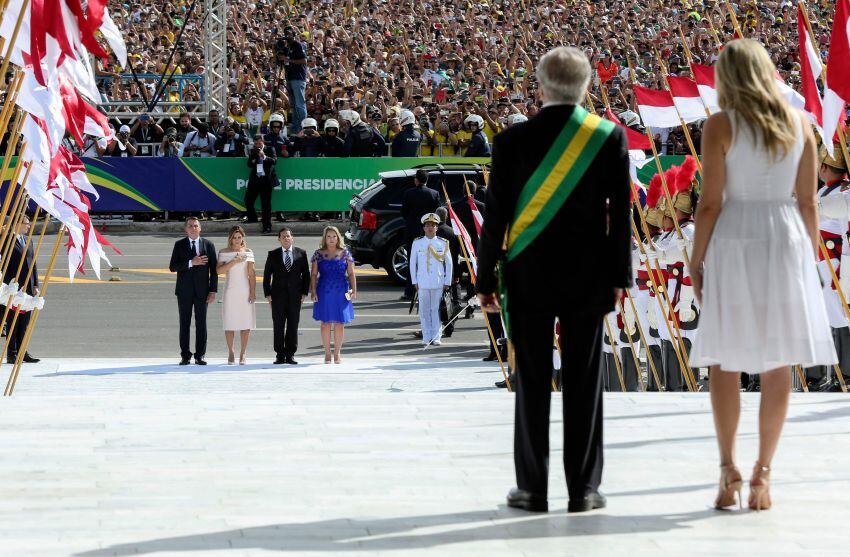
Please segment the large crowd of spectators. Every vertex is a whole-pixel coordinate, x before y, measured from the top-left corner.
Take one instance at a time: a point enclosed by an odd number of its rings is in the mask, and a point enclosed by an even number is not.
[[[638,124],[630,86],[633,77],[645,86],[662,88],[663,74],[690,76],[688,55],[697,63],[710,64],[716,59],[720,45],[734,36],[733,21],[724,0],[627,0],[491,0],[477,3],[464,0],[329,0],[311,1],[233,0],[228,3],[229,110],[208,126],[218,142],[221,128],[236,125],[249,144],[254,134],[265,133],[272,113],[284,115],[290,135],[298,135],[304,118],[314,118],[320,135],[329,119],[340,120],[339,111],[353,109],[389,145],[402,129],[399,121],[405,108],[415,115],[415,127],[422,136],[421,155],[460,155],[468,148],[470,130],[463,124],[471,113],[483,119],[482,131],[489,140],[505,126],[512,114],[532,116],[538,108],[534,68],[540,55],[563,43],[583,47],[596,70],[590,101],[602,111],[601,84],[607,89],[612,107],[630,123]],[[136,0],[113,6],[113,17],[124,32],[135,73],[172,75],[176,78],[203,74],[203,2],[189,15],[192,0]],[[790,1],[736,1],[730,3],[745,36],[757,38],[767,47],[786,82],[799,89],[799,64],[797,59],[796,2]],[[130,80],[113,65],[100,68],[105,99],[141,101],[154,95],[155,79]],[[158,124],[156,152],[171,126],[176,140],[185,141],[182,108],[190,112],[190,127],[208,119],[201,106],[156,108],[153,117]],[[833,2],[824,0],[808,3],[816,42],[826,55]],[[162,101],[189,103],[202,99],[202,87],[186,80],[167,82]],[[685,153],[687,146],[680,132],[672,131],[661,146],[665,153]],[[144,123],[118,117],[115,125],[128,124],[135,134]],[[699,124],[691,128],[698,148]]]

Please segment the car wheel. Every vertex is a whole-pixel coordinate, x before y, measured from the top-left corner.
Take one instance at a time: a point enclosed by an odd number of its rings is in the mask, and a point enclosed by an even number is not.
[[[407,245],[400,237],[392,242],[387,252],[386,261],[384,267],[392,279],[401,284],[406,283],[408,277],[409,265],[409,259],[407,249]]]

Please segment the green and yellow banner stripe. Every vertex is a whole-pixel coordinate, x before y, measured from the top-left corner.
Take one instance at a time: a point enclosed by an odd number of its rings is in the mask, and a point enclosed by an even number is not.
[[[508,247],[507,260],[512,260],[534,241],[556,215],[585,173],[606,140],[615,128],[615,124],[590,113],[577,105],[564,128],[538,167],[522,189],[508,237]]]

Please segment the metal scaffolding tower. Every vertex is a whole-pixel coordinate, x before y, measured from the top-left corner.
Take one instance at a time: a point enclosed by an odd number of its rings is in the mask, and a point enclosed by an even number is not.
[[[204,0],[205,10],[205,44],[204,48],[205,64],[204,85],[206,110],[217,109],[223,117],[227,115],[227,99],[229,80],[229,76],[227,64],[227,0]]]

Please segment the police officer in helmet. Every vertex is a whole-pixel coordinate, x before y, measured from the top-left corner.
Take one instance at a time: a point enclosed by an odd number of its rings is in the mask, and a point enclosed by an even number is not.
[[[414,129],[416,121],[413,112],[406,110],[402,110],[399,116],[399,123],[402,129],[394,138],[392,144],[391,153],[393,157],[418,157],[420,145],[422,141],[422,135]]]
[[[484,120],[480,115],[474,114],[469,114],[464,121],[464,125],[472,135],[467,149],[465,155],[467,157],[488,157],[491,155],[490,146],[486,136],[483,131],[484,125]]]

